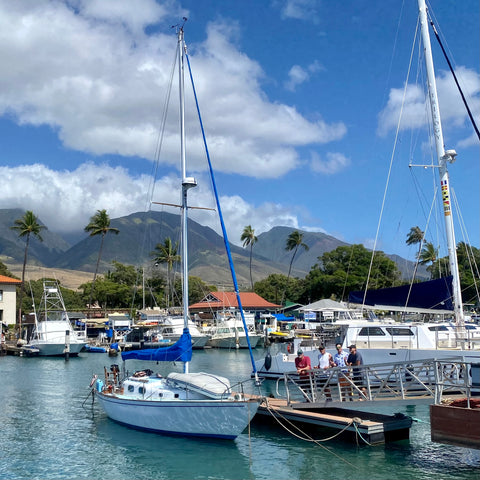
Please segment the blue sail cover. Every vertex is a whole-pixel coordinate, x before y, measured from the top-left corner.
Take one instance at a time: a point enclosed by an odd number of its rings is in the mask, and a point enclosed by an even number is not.
[[[375,290],[367,291],[366,296],[364,291],[354,291],[349,294],[349,302],[371,306],[387,306],[407,308],[411,310],[417,309],[422,310],[446,310],[453,311],[452,292],[452,276],[448,276],[443,278],[414,284]]]
[[[125,360],[133,359],[149,361],[176,361],[189,362],[192,357],[192,342],[190,333],[188,329],[184,329],[183,333],[176,343],[170,346],[151,349],[134,350],[125,352],[122,352],[122,359]]]

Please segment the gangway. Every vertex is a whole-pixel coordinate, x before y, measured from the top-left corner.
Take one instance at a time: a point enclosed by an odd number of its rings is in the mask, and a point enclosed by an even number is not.
[[[355,402],[365,402],[361,406],[371,404],[432,404],[438,398],[440,385],[443,391],[453,392],[456,388],[469,382],[468,370],[463,357],[452,357],[441,361],[431,359],[364,365],[353,367],[333,367],[325,371],[314,369],[307,374],[300,375],[295,372],[286,372],[282,378],[277,380],[276,388],[277,398],[286,398],[287,405],[293,408],[307,409],[340,407],[341,408],[351,408]]]

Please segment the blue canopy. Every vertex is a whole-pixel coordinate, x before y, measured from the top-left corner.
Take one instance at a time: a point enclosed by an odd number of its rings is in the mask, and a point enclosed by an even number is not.
[[[184,329],[183,334],[176,343],[170,346],[151,349],[134,350],[121,353],[123,360],[134,359],[149,361],[178,361],[189,362],[192,357],[192,342],[190,333],[188,329]]]
[[[441,310],[453,311],[452,293],[452,276],[429,281],[396,287],[367,291],[365,296],[365,291],[354,291],[349,294],[349,302],[360,304],[364,303],[369,306],[399,307],[411,310],[424,310],[443,311]]]
[[[295,317],[287,317],[285,314],[281,313],[279,314],[273,314],[274,318],[275,316],[278,321],[294,321],[296,320]]]

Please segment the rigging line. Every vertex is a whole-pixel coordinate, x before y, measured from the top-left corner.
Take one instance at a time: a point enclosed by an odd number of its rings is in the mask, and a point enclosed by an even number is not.
[[[185,53],[196,106],[202,134],[203,140],[213,188],[222,230],[225,247],[229,261],[230,269],[238,305],[241,315],[244,328],[247,330],[246,322],[242,305],[231,253],[227,234],[224,222],[214,175],[207,144],[202,119],[200,113],[199,105],[195,87],[188,54]],[[256,382],[259,382],[255,363],[249,337],[247,331],[246,338],[250,357]]]
[[[379,235],[380,226],[382,219],[386,201],[386,197],[389,185],[398,139],[405,101],[408,84],[408,78],[409,78],[412,65],[412,61],[418,32],[419,23],[419,19],[417,19],[417,26],[415,32],[407,73],[407,77],[404,88],[401,108],[397,125],[393,150],[391,155],[387,177],[379,219],[370,263],[366,283],[362,306],[362,311],[365,306],[366,297],[371,274],[375,253]]]
[[[430,23],[436,38],[440,46],[448,65],[460,94],[462,99],[473,127],[480,141],[480,133],[467,102],[462,90],[457,79],[457,77],[447,54],[444,48],[441,40],[439,36],[433,20],[430,17]]]
[[[472,273],[474,285],[477,296],[477,300],[480,299],[479,289],[478,288],[477,280],[480,276],[478,267],[469,238],[468,234],[463,217],[459,208],[458,201],[454,189],[452,189],[452,195],[460,225],[464,238],[466,238],[466,250],[467,256],[469,263],[470,269]],[[475,272],[473,267],[473,266],[475,267]]]

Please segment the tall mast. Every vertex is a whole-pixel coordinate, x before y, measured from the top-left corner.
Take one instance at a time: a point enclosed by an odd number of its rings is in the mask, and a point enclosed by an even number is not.
[[[196,180],[192,177],[186,177],[186,170],[185,135],[185,123],[184,119],[185,115],[184,82],[184,67],[185,49],[183,25],[179,28],[178,37],[179,85],[180,115],[180,138],[181,148],[180,152],[181,158],[182,190],[182,218],[182,266],[183,282],[182,299],[183,307],[184,329],[188,329],[189,304],[188,293],[188,243],[187,238],[188,216],[188,210],[187,193],[189,189],[197,185]],[[184,373],[188,373],[188,362],[184,362]]]
[[[462,300],[454,231],[448,170],[447,169],[447,162],[451,163],[455,161],[456,153],[454,150],[445,150],[441,122],[437,93],[435,76],[428,25],[427,13],[425,0],[418,0],[422,39],[424,51],[427,75],[429,101],[431,110],[434,136],[438,161],[446,231],[450,271],[453,277],[453,293],[454,311],[456,326],[460,328],[464,327],[464,320]]]

